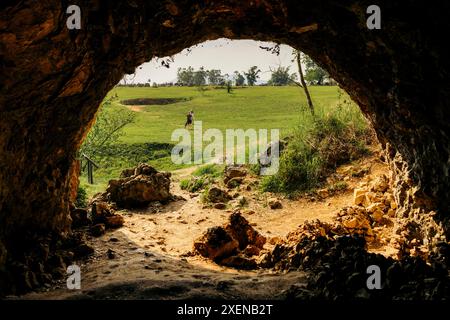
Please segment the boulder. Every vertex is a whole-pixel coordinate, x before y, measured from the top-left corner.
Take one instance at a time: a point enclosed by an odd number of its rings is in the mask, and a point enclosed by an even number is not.
[[[268,206],[272,209],[280,209],[282,208],[282,204],[281,203],[278,199],[274,198],[272,198],[268,200]]]
[[[368,190],[366,190],[362,188],[355,188],[354,191],[354,204],[357,205],[361,205],[364,203],[365,199],[365,195],[367,191]]]
[[[260,254],[261,250],[261,249],[256,246],[252,245],[248,245],[243,251],[242,253],[246,256],[250,257],[253,256],[258,256]]]
[[[227,188],[228,188],[230,189],[235,188],[242,184],[243,181],[243,177],[236,177],[229,179],[226,184]]]
[[[226,209],[227,205],[225,203],[219,202],[220,203],[215,203],[214,206],[215,209],[223,210]]]
[[[72,228],[79,228],[81,227],[90,225],[92,222],[90,218],[88,216],[88,212],[86,209],[76,208],[70,212],[71,217],[72,221]]]
[[[118,228],[122,227],[124,224],[124,220],[123,216],[117,214],[113,214],[115,215],[107,216],[106,219],[105,223],[107,228],[115,229]]]
[[[228,202],[231,198],[231,197],[226,191],[221,189],[217,187],[211,187],[208,191],[206,195],[206,200],[213,203],[220,203],[218,202],[224,203]]]
[[[99,237],[105,234],[106,229],[105,224],[101,223],[100,223],[91,227],[90,230],[91,234],[96,237]]]
[[[386,192],[389,187],[389,180],[387,176],[383,174],[381,175],[376,177],[371,183],[371,190],[377,192]]]
[[[375,235],[374,234],[370,222],[365,216],[361,215],[350,215],[345,217],[344,217],[342,221],[342,225],[351,233],[354,233],[363,235],[369,238],[368,240]]]
[[[379,224],[383,222],[383,218],[384,214],[382,210],[377,209],[370,215],[373,221],[374,221]]]
[[[111,180],[106,191],[109,199],[114,202],[120,207],[129,208],[145,206],[154,201],[166,201],[171,198],[170,189],[170,173],[164,172],[158,172],[153,168],[145,164],[141,164],[136,169],[135,167],[134,172],[131,176],[131,169],[127,169],[122,172],[122,178],[117,180]]]
[[[326,198],[330,196],[328,195],[330,195],[328,190],[326,189],[321,189],[317,190],[317,192],[318,196],[322,198]]]
[[[241,181],[242,183],[243,176],[244,178],[247,174],[246,170],[243,167],[239,166],[227,166],[224,171],[224,183],[227,184],[231,179],[238,178],[242,178]]]
[[[230,256],[235,252],[239,245],[238,241],[231,236],[223,227],[212,227],[207,230],[205,234],[194,242],[194,250],[204,257],[208,258],[215,261],[222,258]]]
[[[107,216],[110,216],[114,214],[114,211],[108,203],[102,201],[98,201],[93,203],[92,204],[91,211],[92,219],[94,224],[99,223],[104,223]]]
[[[248,245],[252,245],[258,248],[262,249],[266,241],[266,238],[258,233],[241,214],[239,211],[235,211],[235,212],[231,214],[229,218],[229,222],[226,224],[225,229],[232,237],[238,241],[239,246],[240,250],[244,250]]]
[[[108,229],[114,229],[123,226],[124,222],[124,218],[120,215],[113,213],[115,212],[108,203],[99,201],[93,203],[91,211],[92,213],[92,219],[94,224],[102,224]]]

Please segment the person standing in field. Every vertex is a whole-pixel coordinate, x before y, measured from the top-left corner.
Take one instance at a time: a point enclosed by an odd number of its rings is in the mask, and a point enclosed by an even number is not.
[[[193,123],[194,117],[194,113],[192,109],[187,115],[187,119],[185,125],[185,129],[187,126],[191,126]]]

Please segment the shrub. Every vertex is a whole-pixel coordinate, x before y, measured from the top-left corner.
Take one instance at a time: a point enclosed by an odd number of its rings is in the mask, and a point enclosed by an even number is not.
[[[215,164],[207,164],[209,165],[202,166],[195,170],[192,174],[194,176],[203,176],[220,177],[223,173],[223,166],[222,166]]]
[[[203,189],[204,187],[210,183],[208,179],[202,178],[194,177],[190,179],[185,179],[180,182],[180,187],[182,190],[186,190],[190,192],[196,192]]]
[[[328,187],[328,190],[332,193],[334,193],[346,190],[348,188],[348,184],[344,181],[339,181],[335,183]]]
[[[79,186],[78,188],[76,201],[75,202],[75,206],[79,208],[85,208],[87,205],[87,192],[83,187]]]
[[[326,177],[340,165],[358,158],[368,152],[366,145],[370,137],[369,130],[358,121],[346,119],[339,114],[329,114],[314,119],[311,127],[298,129],[290,139],[286,148],[280,158],[280,166],[277,174],[263,178],[261,185],[262,191],[276,192],[280,192],[289,194],[298,191],[307,191],[322,185]]]

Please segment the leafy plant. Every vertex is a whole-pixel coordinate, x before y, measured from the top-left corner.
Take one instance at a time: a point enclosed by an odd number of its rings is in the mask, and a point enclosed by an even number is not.
[[[357,124],[357,121],[348,121],[347,116],[343,116],[338,113],[333,113],[314,118],[313,125],[309,128],[299,128],[292,137],[280,158],[280,165],[278,173],[276,175],[265,177],[261,182],[261,187],[263,191],[290,193],[301,191],[306,191],[321,186],[328,175],[338,166],[358,158],[362,156],[368,152],[366,146],[369,142],[370,134],[368,128]],[[335,188],[343,187],[343,185]]]
[[[223,166],[218,165],[214,164],[209,164],[202,166],[195,170],[192,174],[194,176],[203,176],[208,175],[212,177],[218,177],[222,175],[223,173]]]
[[[117,99],[116,97],[110,97],[105,100],[100,107],[98,113],[95,124],[93,125],[79,151],[89,156],[95,158],[99,151],[116,143],[123,134],[122,130],[125,126],[134,122],[135,120],[135,113],[121,108],[116,108],[112,105],[113,101]]]
[[[75,206],[79,208],[85,208],[87,205],[87,198],[88,200],[87,191],[81,186],[78,187],[76,202],[75,200]]]

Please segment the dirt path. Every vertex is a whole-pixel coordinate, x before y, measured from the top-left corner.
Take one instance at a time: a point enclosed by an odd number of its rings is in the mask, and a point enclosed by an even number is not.
[[[129,105],[125,105],[125,107],[132,111],[137,112],[144,112],[145,108],[145,106],[137,106]]]
[[[182,191],[179,187],[179,180],[190,175],[195,168],[186,168],[173,173],[172,193],[183,196],[186,201],[180,200],[163,206],[131,211],[119,211],[125,218],[125,226],[98,238],[88,238],[96,250],[94,256],[82,266],[82,290],[74,291],[67,290],[63,281],[59,287],[50,289],[46,292],[28,294],[25,298],[32,299],[93,298],[170,299],[203,297],[272,299],[295,283],[305,285],[305,274],[301,272],[291,272],[287,274],[277,274],[267,270],[243,271],[222,267],[198,256],[188,257],[184,255],[192,249],[193,241],[203,233],[207,228],[225,223],[232,210],[221,210],[204,207],[197,195]],[[353,189],[362,178],[352,178],[347,181],[349,187],[346,192],[322,200],[312,201],[308,199],[291,200],[280,199],[284,208],[276,210],[269,209],[266,204],[269,196],[253,190],[239,190],[239,195],[247,198],[249,205],[242,209],[243,215],[257,230],[268,238],[284,236],[306,220],[314,220],[331,221],[334,213],[344,206],[351,205],[353,197]],[[360,161],[354,166],[369,167],[372,175],[388,171],[386,165],[372,157]],[[342,166],[343,171],[350,169]]]

